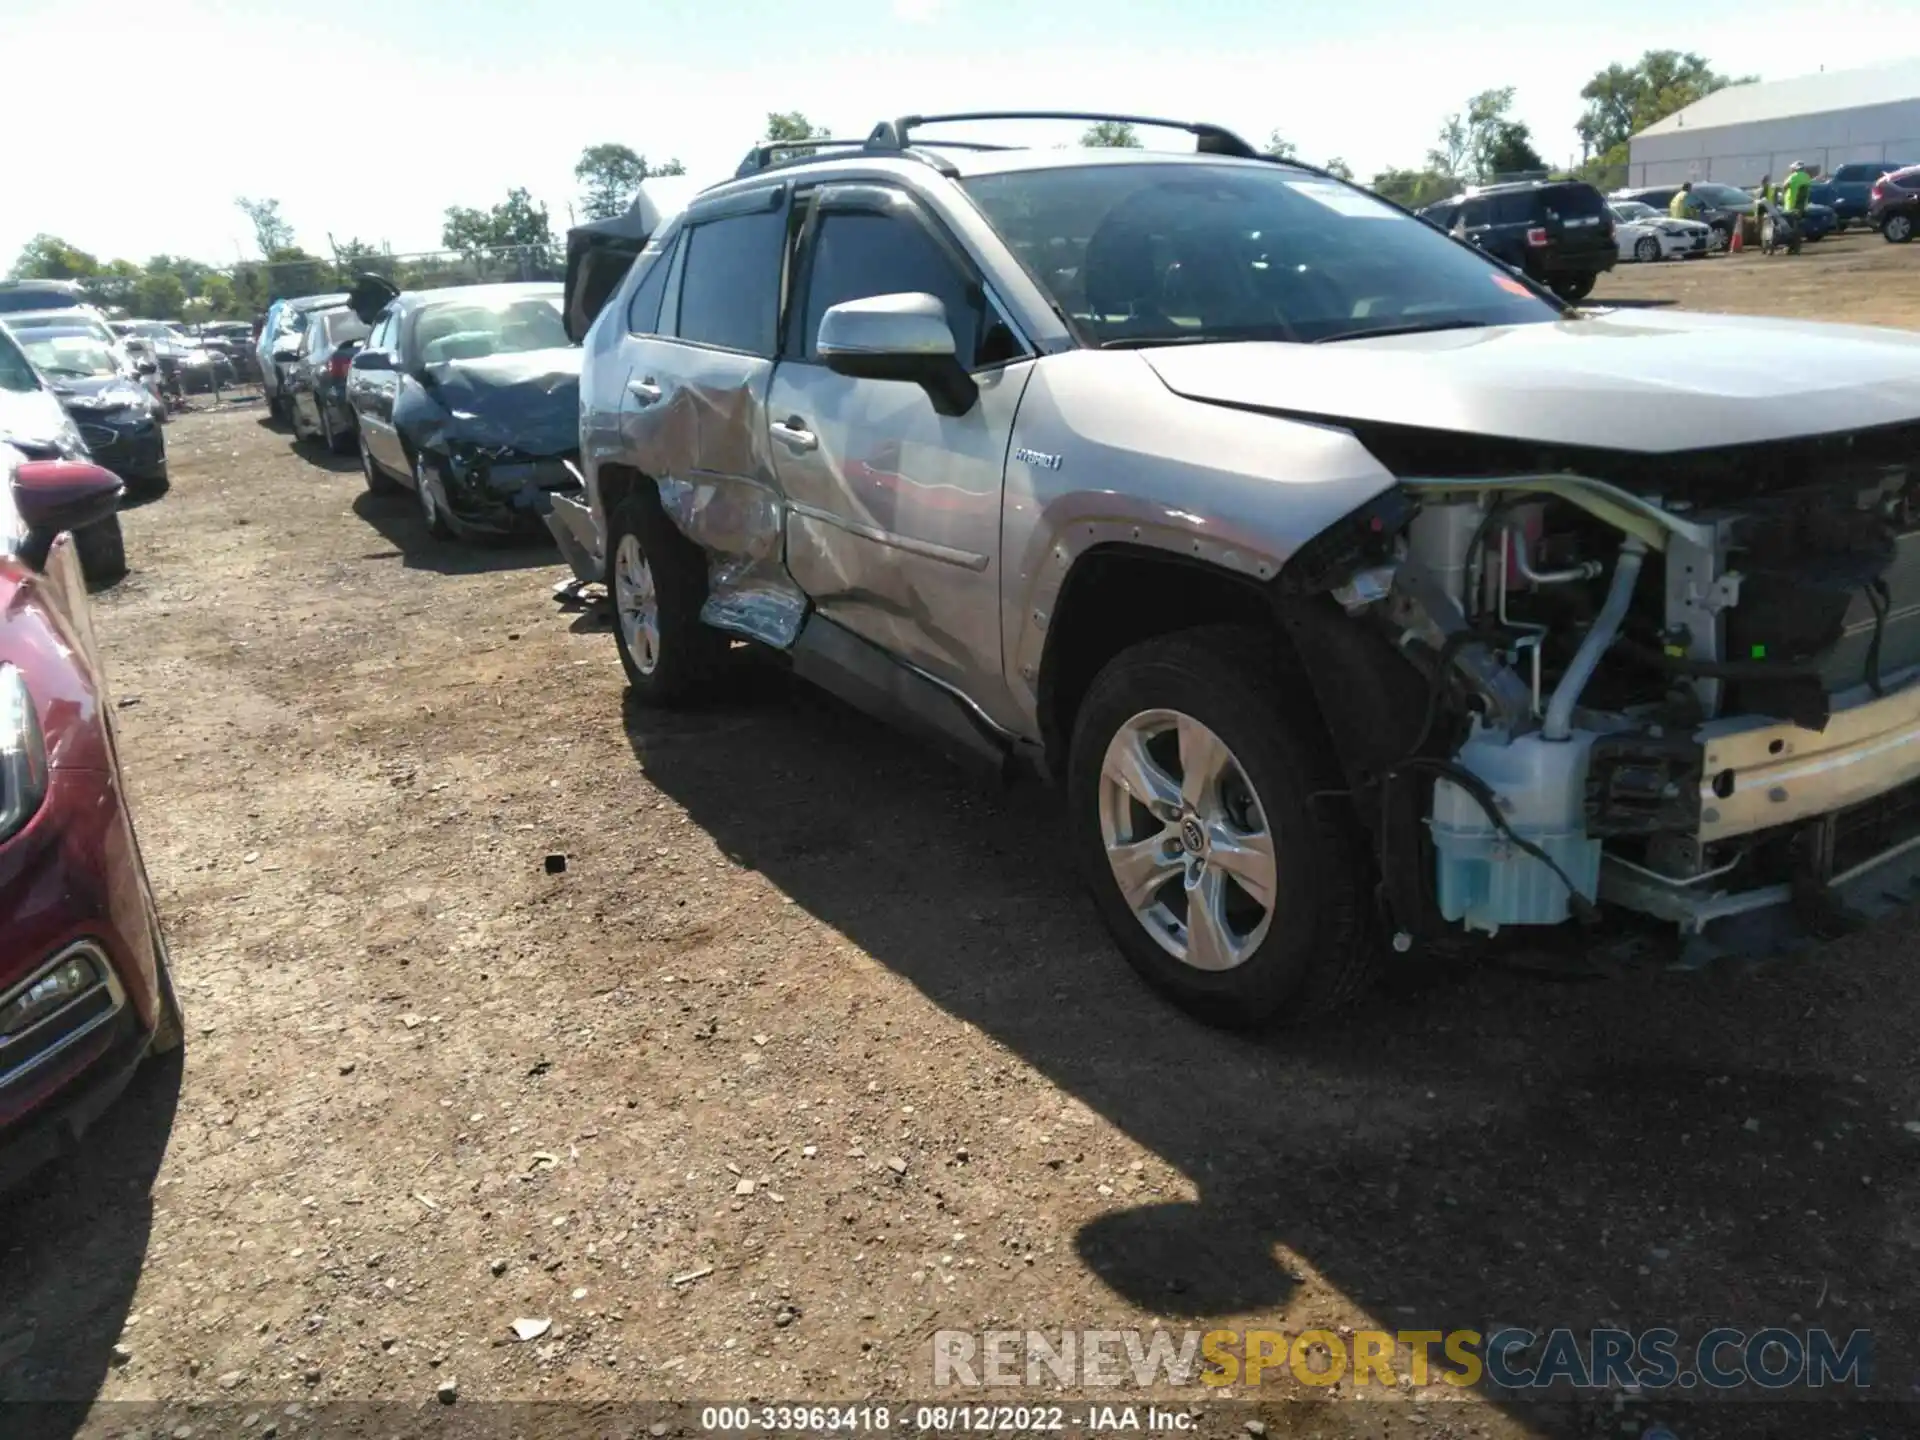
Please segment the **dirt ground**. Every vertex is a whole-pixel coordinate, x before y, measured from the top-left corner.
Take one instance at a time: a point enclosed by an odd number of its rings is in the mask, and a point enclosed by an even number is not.
[[[548,593],[564,572],[547,548],[473,549],[429,540],[407,497],[371,497],[357,472],[235,404],[172,424],[173,493],[125,516],[133,576],[97,601],[133,792],[190,1023],[184,1067],[154,1067],[96,1129],[87,1148],[0,1205],[0,1400],[43,1402],[0,1414],[11,1433],[294,1436],[348,1412],[373,1435],[476,1428],[504,1402],[927,1400],[935,1330],[1258,1326],[1414,1330],[1816,1324],[1875,1332],[1877,1396],[1916,1399],[1912,1314],[1920,1271],[1920,1013],[1912,923],[1889,925],[1788,963],[1681,973],[1646,964],[1582,985],[1486,967],[1409,978],[1325,1031],[1251,1039],[1202,1030],[1144,991],[1112,951],[1067,867],[1053,798],[1036,787],[989,793],[889,732],[772,673],[749,672],[724,704],[670,719],[629,708],[610,636]],[[1868,1433],[1866,1413],[1826,1404],[1691,1410],[1657,1396],[1552,1409],[1478,1392],[1308,1389],[1290,1380],[1255,1396],[1181,1390],[1212,1428],[1290,1435],[1642,1435]],[[1920,251],[1852,236],[1789,258],[1621,268],[1595,298],[1920,324]],[[552,1408],[520,1433],[559,1433],[590,1410]],[[693,1410],[650,1431],[699,1432]]]

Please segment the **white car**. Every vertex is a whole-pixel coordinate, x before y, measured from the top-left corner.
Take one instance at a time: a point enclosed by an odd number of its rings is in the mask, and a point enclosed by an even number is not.
[[[1609,202],[1616,224],[1616,239],[1620,258],[1648,262],[1678,257],[1682,258],[1709,253],[1713,238],[1712,226],[1699,221],[1675,219],[1642,202],[1623,200]]]

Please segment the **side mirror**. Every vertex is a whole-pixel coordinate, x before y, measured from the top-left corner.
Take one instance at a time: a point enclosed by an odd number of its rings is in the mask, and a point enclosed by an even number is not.
[[[78,460],[26,461],[15,468],[12,480],[15,506],[29,532],[48,539],[63,531],[77,530],[108,517],[116,512],[124,486],[117,476],[102,467]]]
[[[391,371],[396,368],[390,355],[381,351],[363,351],[354,355],[350,368],[359,371]]]
[[[901,293],[854,300],[830,307],[822,316],[816,340],[817,356],[835,373],[857,378],[917,383],[925,390],[938,413],[951,416],[966,414],[977,400],[978,386],[957,358],[954,337],[940,299],[926,293]]]

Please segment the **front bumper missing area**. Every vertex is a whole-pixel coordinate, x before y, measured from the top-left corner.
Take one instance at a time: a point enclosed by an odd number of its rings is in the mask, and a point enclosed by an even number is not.
[[[1734,888],[1741,860],[1688,879],[1668,877],[1614,855],[1604,857],[1600,885],[1601,898],[1680,928],[1688,962],[1797,949],[1920,901],[1920,683],[1920,668],[1892,677],[1879,698],[1863,687],[1837,697],[1827,729],[1819,732],[1749,717],[1713,722],[1698,733],[1706,752],[1697,843],[1702,847],[1753,838],[1758,842],[1800,831],[1817,863],[1793,881]]]
[[[1920,779],[1920,683],[1920,668],[1890,678],[1880,699],[1863,686],[1835,697],[1832,715],[1824,732],[1748,717],[1711,722],[1698,733],[1706,750],[1698,838],[1705,845],[1842,810]]]

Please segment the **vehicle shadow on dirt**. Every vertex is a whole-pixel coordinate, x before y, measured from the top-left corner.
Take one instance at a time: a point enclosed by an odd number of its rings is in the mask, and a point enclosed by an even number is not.
[[[1876,1363],[1906,1397],[1906,1295],[1920,1275],[1920,1146],[1874,1088],[1849,1074],[1896,1047],[1859,1031],[1863,1015],[1895,1036],[1911,1036],[1914,1005],[1896,944],[1852,942],[1784,969],[1684,974],[1649,967],[1600,984],[1556,985],[1481,966],[1383,990],[1338,1025],[1250,1039],[1193,1024],[1138,983],[1108,942],[1071,869],[1055,796],[1037,784],[989,793],[880,726],[774,671],[743,676],[737,694],[710,711],[662,715],[627,704],[627,736],[646,775],[738,862],[765,873],[785,894],[1190,1178],[1197,1202],[1113,1207],[1075,1237],[1081,1261],[1116,1294],[1158,1315],[1300,1328],[1313,1317],[1287,1309],[1302,1279],[1275,1258],[1280,1244],[1387,1329],[1412,1330],[1620,1326],[1815,1325],[1875,1331]],[[1115,1316],[1052,1317],[1074,1326],[1114,1324]]]
[[[356,453],[337,454],[329,450],[323,441],[307,437],[294,437],[289,447],[294,455],[315,468],[316,476],[335,475],[358,475],[362,470]]]
[[[545,567],[556,563],[557,549],[544,533],[505,541],[439,540],[430,535],[411,491],[378,495],[365,490],[352,500],[353,512],[380,533],[399,552],[406,567],[448,575],[473,575]]]
[[[138,1361],[138,1330],[121,1339],[150,1242],[154,1205],[152,1190],[172,1129],[183,1072],[180,1055],[149,1062],[87,1133],[78,1151],[50,1163],[0,1199],[0,1234],[6,1238],[0,1273],[0,1429],[11,1437],[67,1437],[77,1432],[115,1357],[114,1346],[124,1342]]]

